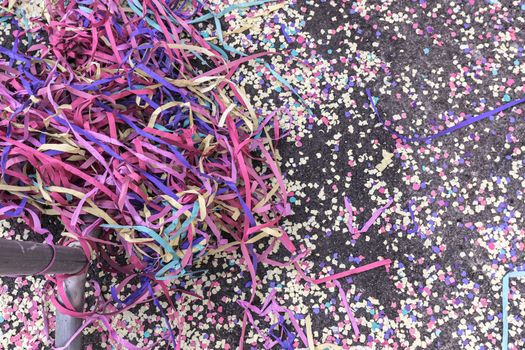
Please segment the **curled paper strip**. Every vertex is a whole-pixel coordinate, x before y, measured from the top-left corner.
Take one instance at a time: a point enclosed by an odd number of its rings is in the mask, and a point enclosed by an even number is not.
[[[362,227],[361,229],[354,227],[353,222],[353,210],[351,201],[348,197],[344,197],[344,203],[345,209],[349,215],[347,222],[347,227],[349,231],[353,236],[354,239],[357,239],[361,233],[366,233],[370,228],[387,208],[393,203],[393,199],[389,198],[386,204],[375,211],[367,221]]]

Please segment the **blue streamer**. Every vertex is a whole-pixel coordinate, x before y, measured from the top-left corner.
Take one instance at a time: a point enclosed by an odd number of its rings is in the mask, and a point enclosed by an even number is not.
[[[119,225],[103,224],[99,226],[106,228],[119,229],[132,229],[144,233],[152,238],[164,248],[166,252],[173,256],[173,261],[180,261],[176,253],[170,245],[157,233],[153,230],[149,228],[142,226],[129,226]]]
[[[525,277],[525,271],[513,271],[506,274],[503,279],[502,298],[502,322],[503,326],[502,343],[502,350],[508,350],[509,325],[508,324],[508,314],[509,302],[508,298],[509,292],[509,286],[510,278],[520,278]]]
[[[408,137],[399,133],[391,127],[385,125],[385,121],[380,115],[373,97],[369,89],[366,89],[366,93],[373,109],[376,115],[379,120],[387,130],[401,139],[405,142],[427,142],[440,137],[451,133],[457,130],[487,118],[494,116],[503,111],[525,102],[525,97],[512,101],[494,109],[483,113],[477,116],[469,118],[451,127],[432,135],[423,137],[417,136],[410,136]]]
[[[215,17],[219,18],[234,10],[254,6],[258,6],[267,3],[271,2],[275,2],[277,0],[257,0],[259,1],[254,1],[243,3],[230,5],[218,13],[216,14],[209,13],[187,22],[190,24],[194,24],[202,22],[211,19]]]

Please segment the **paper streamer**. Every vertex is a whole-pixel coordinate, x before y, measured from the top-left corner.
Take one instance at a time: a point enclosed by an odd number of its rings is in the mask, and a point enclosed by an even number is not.
[[[375,211],[367,221],[362,227],[361,229],[353,227],[353,210],[352,206],[351,201],[348,197],[344,197],[344,206],[346,211],[348,212],[349,216],[347,223],[348,228],[350,233],[353,234],[357,237],[362,233],[366,233],[370,228],[387,208],[393,203],[393,199],[389,198],[386,204]]]
[[[399,137],[402,141],[407,143],[414,142],[428,142],[440,137],[447,135],[455,131],[468,126],[482,120],[496,115],[499,113],[525,102],[525,97],[515,100],[488,111],[476,116],[467,119],[451,127],[429,136],[407,136],[399,133],[394,129],[386,125],[384,118],[381,115],[378,110],[373,96],[370,90],[366,88],[366,93],[373,110],[381,124],[391,133]]]
[[[508,350],[509,332],[508,316],[509,304],[509,284],[511,278],[521,278],[525,277],[525,271],[514,271],[507,273],[504,277],[502,281],[503,286],[502,287],[502,324],[503,328],[502,333],[502,350]]]
[[[172,296],[175,292],[198,297],[190,291],[179,291],[177,281],[202,273],[193,267],[202,255],[240,249],[252,280],[251,293],[255,293],[257,263],[273,261],[253,250],[254,243],[268,237],[270,248],[280,243],[291,253],[295,253],[295,246],[280,226],[280,219],[291,212],[286,188],[276,158],[275,143],[281,136],[278,120],[281,110],[265,115],[251,105],[243,90],[230,79],[241,64],[254,60],[267,66],[263,59],[276,53],[265,52],[249,55],[239,52],[224,42],[219,18],[236,9],[265,5],[269,0],[233,5],[216,14],[209,13],[199,1],[173,0],[74,0],[56,5],[49,3],[49,19],[35,19],[31,30],[22,30],[13,15],[3,14],[15,26],[13,47],[0,47],[0,218],[20,216],[37,232],[46,235],[46,243],[64,245],[78,241],[88,257],[107,271],[124,274],[121,282],[109,287],[111,298],[107,301],[99,291],[93,306],[82,312],[73,309],[62,287],[63,276],[51,277],[63,302],[51,297],[60,312],[85,319],[84,327],[95,321],[101,322],[115,341],[130,349],[137,347],[120,338],[111,326],[110,317],[145,302],[152,302],[167,324],[165,338],[170,339],[175,349],[180,347],[181,329],[170,329],[168,310],[161,308],[158,298],[162,295],[169,301],[172,314],[178,312]],[[41,228],[38,214],[57,216],[66,228],[61,239]],[[216,25],[218,41],[213,44],[193,25],[210,20]],[[272,69],[272,74],[290,90],[294,88]],[[136,290],[128,295],[122,295],[128,284],[136,284]],[[19,45],[24,39],[31,43],[24,50]],[[100,291],[97,281],[92,281],[93,288]]]

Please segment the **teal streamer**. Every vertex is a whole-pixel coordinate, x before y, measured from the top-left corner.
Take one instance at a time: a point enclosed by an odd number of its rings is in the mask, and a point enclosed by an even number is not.
[[[181,277],[181,274],[173,275],[169,276],[165,276],[166,273],[171,270],[176,270],[181,268],[180,261],[174,259],[166,265],[161,268],[155,275],[155,278],[159,280],[167,280]],[[198,202],[195,202],[190,216],[185,220],[181,226],[174,235],[168,239],[172,240],[176,238],[183,233],[195,218],[198,214],[199,210],[199,206]],[[167,229],[165,233],[168,236],[174,229],[179,220],[177,218]],[[197,245],[188,247],[188,249],[192,249],[196,248],[200,251],[205,247],[198,244]]]
[[[136,4],[134,0],[128,0],[128,4],[135,14],[136,14],[141,17],[144,17],[148,23],[149,24],[151,25],[156,29],[162,32],[161,28],[157,24],[147,17],[145,15],[143,11],[142,5],[140,3]]]
[[[171,238],[170,236],[170,240],[172,240],[178,237],[181,233],[187,229],[187,228],[195,218],[197,215],[199,211],[199,205],[197,201],[194,204],[190,217],[188,217],[177,231]]]
[[[228,13],[233,11],[237,9],[247,8],[253,6],[259,6],[263,4],[271,2],[275,2],[277,0],[257,0],[259,1],[254,1],[243,3],[230,5],[218,13],[216,14],[208,13],[190,21],[187,22],[190,24],[194,24],[206,21],[215,17],[219,18],[222,17]]]
[[[227,44],[224,40],[221,24],[219,18],[226,13],[231,11],[236,8],[241,7],[246,7],[260,5],[267,2],[274,1],[272,0],[261,0],[263,1],[258,1],[230,6],[218,14],[214,14],[208,13],[206,19],[214,19],[215,27],[215,31],[221,47],[209,43],[211,47],[221,54],[222,57],[226,59],[228,58],[226,54],[222,49],[223,49],[240,56],[248,56],[244,53]],[[267,63],[257,57],[256,62],[264,65],[276,79],[292,93],[301,103],[305,107],[309,114],[313,115],[313,111],[308,106],[305,100],[300,95],[290,82],[289,82],[277,72]],[[232,7],[235,7],[229,10],[227,10]]]
[[[166,276],[165,275],[169,270],[175,269],[175,270],[180,268],[180,264],[176,263],[172,261],[159,270],[155,275],[156,280],[169,280],[179,278],[185,275],[184,271],[176,275],[172,275]]]
[[[238,4],[230,5],[223,10],[216,14],[208,13],[187,23],[192,24],[199,23],[210,19],[214,20],[216,34],[221,46],[216,45],[209,43],[210,47],[217,51],[225,60],[229,58],[224,50],[240,56],[247,56],[246,54],[236,49],[224,41],[221,23],[219,19],[228,13],[234,10],[254,6],[259,6],[266,3],[275,2],[275,0],[260,0]],[[258,58],[256,62],[264,65],[277,80],[284,86],[291,91],[294,96],[298,98],[302,105],[307,109],[308,113],[313,114],[313,111],[308,106],[306,102],[292,85],[288,81],[272,68],[269,64]],[[149,25],[162,32],[162,30],[159,25],[145,14],[141,4],[136,1],[138,0],[128,0],[128,3],[131,9],[138,15],[142,17],[143,16]],[[173,23],[177,23],[176,19],[169,18]]]
[[[508,317],[509,299],[508,301],[509,290],[509,286],[510,278],[521,278],[525,277],[525,271],[513,271],[506,274],[503,279],[502,298],[502,320],[503,326],[502,343],[502,350],[508,350],[509,330]]]
[[[219,46],[212,43],[208,43],[210,46],[212,48],[220,54],[223,59],[228,60],[228,57],[225,51],[220,48]]]
[[[306,102],[300,95],[297,91],[289,82],[273,69],[271,67],[268,63],[264,63],[265,66],[276,79],[283,85],[292,92],[292,94],[296,96],[304,107],[305,107],[310,114],[313,115],[313,111],[309,108]]]
[[[152,238],[164,248],[166,252],[173,256],[173,260],[164,266],[155,274],[155,278],[159,280],[166,280],[170,279],[179,278],[185,273],[171,276],[164,276],[168,271],[172,270],[176,270],[181,268],[181,261],[173,249],[166,240],[165,240],[153,230],[149,228],[142,226],[128,226],[118,225],[104,224],[100,226],[102,227],[116,229],[133,229],[146,234]],[[192,213],[192,216],[195,211],[195,217],[199,210],[198,203],[195,203]],[[178,234],[182,230],[182,226],[177,233]],[[193,247],[188,247],[188,249],[193,249]],[[199,249],[204,247],[198,246]],[[185,226],[187,227],[191,221]],[[189,219],[185,221],[185,225],[186,223]]]
[[[173,261],[178,261],[180,264],[180,261],[177,255],[173,249],[166,240],[165,240],[157,233],[153,230],[149,228],[142,226],[126,226],[120,225],[102,224],[101,227],[115,229],[133,229],[140,232],[146,234],[152,238],[165,249],[166,252],[173,256]]]
[[[165,236],[169,236],[170,233],[175,229],[179,222],[179,220],[178,218],[171,222],[170,224],[163,232]],[[175,211],[174,212],[175,214]]]
[[[144,18],[148,24],[162,33],[163,32],[161,28],[155,21],[144,14],[143,8],[141,4],[136,2],[136,0],[128,0],[128,4],[135,14],[139,16]],[[200,54],[192,50],[189,51],[203,63],[203,64],[208,66],[209,64]],[[179,24],[175,18],[170,17],[168,20],[175,24]],[[171,35],[172,39],[177,39],[172,33]],[[184,44],[184,39],[180,41]]]

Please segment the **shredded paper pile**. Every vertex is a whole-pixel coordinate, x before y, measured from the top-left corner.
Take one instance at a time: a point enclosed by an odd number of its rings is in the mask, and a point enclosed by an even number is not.
[[[31,30],[15,29],[13,47],[0,49],[4,61],[0,61],[0,84],[1,210],[2,217],[23,216],[32,229],[46,236],[46,241],[53,245],[53,235],[40,225],[39,214],[58,216],[66,229],[59,244],[80,243],[87,256],[103,260],[105,268],[127,275],[120,285],[112,286],[113,300],[98,302],[92,309],[82,313],[75,312],[65,297],[63,304],[55,300],[56,306],[64,312],[81,317],[105,317],[163,293],[172,301],[167,285],[172,280],[193,274],[192,265],[201,255],[240,248],[255,280],[253,244],[266,237],[277,239],[292,253],[295,249],[279,225],[280,218],[288,213],[287,194],[276,160],[275,142],[280,138],[278,123],[273,123],[279,112],[263,115],[251,106],[243,91],[230,78],[240,64],[270,54],[266,53],[229,59],[227,51],[205,41],[194,24],[209,19],[201,14],[201,4],[188,1],[129,1],[126,5],[115,1],[79,0],[48,5],[49,18],[38,23]],[[124,297],[118,294],[127,284],[139,282],[140,289]],[[7,12],[2,19],[17,23]],[[30,43],[25,49],[20,48],[22,38]],[[62,284],[58,283],[59,294],[63,295]],[[170,329],[172,342],[176,338]]]

